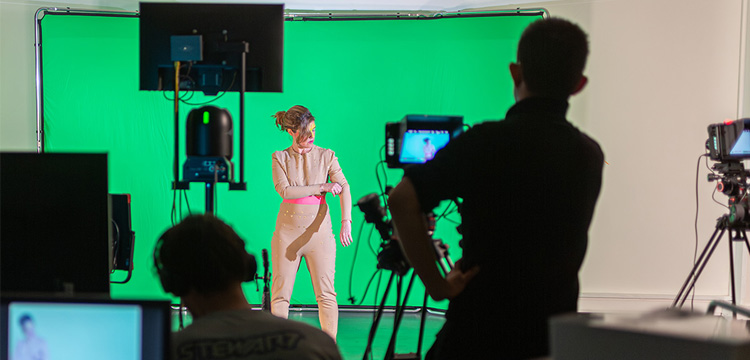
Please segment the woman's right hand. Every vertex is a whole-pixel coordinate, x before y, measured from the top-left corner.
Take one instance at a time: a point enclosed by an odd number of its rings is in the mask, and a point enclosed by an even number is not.
[[[321,194],[324,193],[328,192],[333,194],[334,196],[339,194],[342,190],[342,186],[340,184],[336,183],[326,183],[321,185],[320,190]]]

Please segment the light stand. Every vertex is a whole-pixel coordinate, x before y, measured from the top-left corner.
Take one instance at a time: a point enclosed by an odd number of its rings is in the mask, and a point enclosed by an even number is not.
[[[188,189],[191,182],[203,182],[205,190],[205,213],[215,213],[216,186],[217,182],[229,182],[229,190],[247,190],[247,185],[244,180],[244,95],[246,88],[246,55],[249,51],[249,44],[245,41],[236,43],[222,43],[217,49],[222,52],[239,53],[241,58],[240,65],[241,78],[239,96],[240,122],[240,139],[239,143],[240,149],[240,182],[234,182],[233,165],[225,153],[207,153],[197,158],[191,158],[190,150],[184,166],[183,181],[176,181],[179,177],[178,165],[179,141],[179,77],[180,61],[175,61],[175,141],[174,172],[175,180],[173,184],[173,190]],[[188,149],[198,147],[189,141],[193,140],[188,132]],[[176,47],[182,46],[184,42],[173,41],[173,53]],[[202,59],[202,54],[198,54],[190,61],[197,61]],[[204,125],[209,123],[208,117],[204,115]],[[231,145],[228,152],[231,157]],[[196,110],[206,109],[210,107],[205,107]],[[192,126],[189,119],[188,126]],[[208,114],[207,109],[203,114]],[[208,181],[206,177],[212,178]]]
[[[140,90],[165,91],[174,91],[174,155],[172,187],[175,191],[189,189],[189,182],[203,182],[206,193],[206,211],[214,212],[216,182],[227,182],[230,190],[247,190],[244,174],[244,149],[245,92],[282,92],[284,9],[283,4],[225,4],[203,3],[163,3],[141,2],[139,12]],[[179,172],[179,114],[180,90],[202,91],[207,95],[214,95],[220,92],[239,92],[239,173],[239,181],[235,181],[233,166],[225,160],[226,154],[209,154],[204,156],[218,157],[212,164],[219,163],[221,168],[226,170],[226,174],[219,171],[218,181],[211,177],[212,171],[204,166],[198,173],[204,175],[209,179],[191,179],[187,176],[181,179]],[[191,170],[195,170],[196,164],[191,162]],[[185,63],[191,64],[185,72]],[[249,52],[251,45],[254,52]]]

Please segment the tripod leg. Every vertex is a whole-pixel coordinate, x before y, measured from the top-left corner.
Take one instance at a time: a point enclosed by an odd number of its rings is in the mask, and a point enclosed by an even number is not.
[[[687,299],[688,295],[694,288],[697,281],[708,262],[713,253],[718,245],[724,233],[723,229],[721,232],[711,247],[711,248],[706,257],[704,258],[702,263],[697,263],[700,265],[697,271],[692,279],[692,281],[679,305],[680,308]]]
[[[400,275],[397,276],[396,287],[397,292],[396,299],[396,304],[393,321],[394,319],[393,329],[390,341],[384,357],[385,360],[392,360],[394,357],[395,349],[394,342],[395,344],[394,334],[396,333],[398,325],[398,314],[401,308],[400,304],[403,281],[403,277]]]
[[[742,230],[741,237],[746,246],[747,250],[748,250],[748,254],[750,254],[750,242],[748,242],[748,240],[747,235],[745,230]]]
[[[427,308],[428,294],[426,290],[425,291],[421,312],[421,318],[419,336],[418,340],[417,357],[421,360],[422,347],[424,331],[426,322]]]
[[[372,347],[372,345],[376,332],[378,325],[382,315],[387,297],[392,283],[395,276],[395,272],[392,272],[386,287],[382,300],[380,304],[375,318],[374,318],[368,338],[368,341],[365,352],[363,356],[363,360],[367,360]]]
[[[743,229],[741,230],[736,230],[736,236],[731,243],[730,248],[730,264],[731,284],[732,300],[732,304],[737,306],[736,295],[735,269],[734,262],[734,256],[733,247],[734,241],[743,241],[750,254],[750,244],[747,237],[746,231]],[[737,313],[733,311],[733,318],[736,318]]]
[[[738,232],[748,251],[748,254],[750,254],[750,243],[748,240],[747,233],[746,235],[746,230],[742,229],[744,230],[738,231]]]
[[[732,305],[737,305],[737,293],[734,286],[734,238],[732,238],[732,230],[729,230],[729,281],[731,281],[730,288],[732,295]],[[737,312],[732,311],[732,318],[737,319]],[[738,230],[735,234],[739,237],[740,233]]]
[[[733,252],[734,241],[731,235],[731,231],[730,229],[729,234],[730,241],[729,242],[729,249],[730,271],[730,279],[731,283],[730,285],[731,291],[732,305],[736,305],[735,277],[734,266],[734,250]],[[740,231],[737,231],[736,234],[739,238],[740,234]],[[736,311],[733,316],[736,318]]]
[[[411,278],[406,290],[405,296],[398,307],[398,298],[397,301],[397,308],[394,321],[394,326],[388,348],[387,353],[386,359],[393,359],[395,351],[395,346],[399,327],[402,320],[403,315],[405,306],[409,296],[412,285],[416,276],[416,272],[412,272]],[[399,288],[401,285],[399,283]]]
[[[702,271],[726,230],[726,215],[720,219],[715,230],[694,266],[682,286],[677,296],[672,303],[672,307],[682,307],[690,292],[694,287],[696,282]]]

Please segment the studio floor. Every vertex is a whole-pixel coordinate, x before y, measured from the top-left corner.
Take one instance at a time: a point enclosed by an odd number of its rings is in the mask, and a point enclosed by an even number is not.
[[[339,326],[337,340],[342,356],[346,360],[362,359],[366,350],[369,334],[372,327],[375,311],[368,309],[340,309]],[[421,317],[419,310],[405,312],[400,325],[396,341],[395,354],[401,354],[416,353],[418,349]],[[376,330],[369,359],[383,359],[388,347],[394,326],[394,313],[390,311],[385,311]],[[428,313],[425,323],[421,354],[420,358],[422,358],[433,342],[437,333],[444,323],[444,316],[437,314]],[[318,312],[314,309],[290,309],[289,319],[304,322],[319,328]],[[186,325],[190,322],[189,316],[185,321]],[[177,320],[172,323],[177,325]]]

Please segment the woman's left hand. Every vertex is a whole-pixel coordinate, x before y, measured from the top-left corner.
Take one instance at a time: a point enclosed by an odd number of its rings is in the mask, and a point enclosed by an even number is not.
[[[351,226],[351,221],[347,220],[343,220],[341,228],[340,237],[341,244],[345,247],[351,244],[352,243]]]

